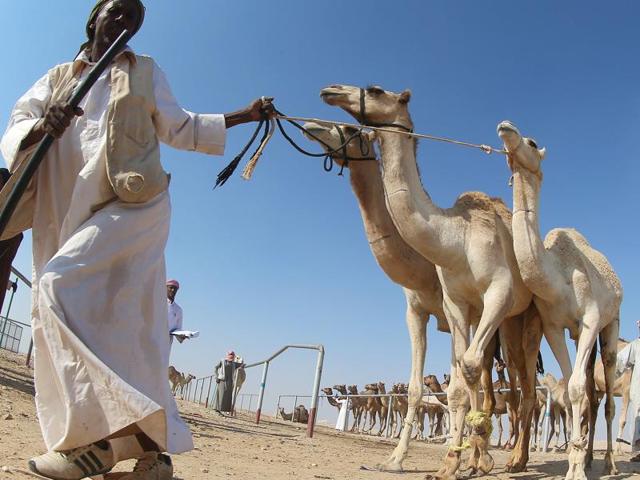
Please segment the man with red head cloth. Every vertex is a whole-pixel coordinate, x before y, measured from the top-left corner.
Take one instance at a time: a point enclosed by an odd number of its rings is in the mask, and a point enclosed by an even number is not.
[[[41,164],[15,217],[29,221],[7,225],[5,239],[32,226],[33,250],[33,334],[35,353],[35,380],[37,412],[48,453],[29,460],[29,469],[42,476],[59,480],[77,480],[107,472],[121,459],[138,458],[137,465],[122,480],[169,480],[172,476],[171,459],[163,453],[181,453],[193,448],[191,433],[179,414],[166,377],[169,361],[164,251],[168,235],[171,210],[167,175],[160,164],[159,141],[180,149],[223,155],[227,128],[271,115],[272,107],[265,100],[256,100],[243,110],[228,114],[196,114],[182,109],[173,96],[164,74],[152,58],[135,54],[128,46],[119,53],[98,79],[80,105],[74,109],[68,103],[69,93],[125,29],[135,34],[143,24],[145,9],[140,0],[100,0],[91,12],[86,26],[87,38],[75,60],[52,68],[17,101],[0,147],[11,171],[31,154],[47,132],[57,138]]]

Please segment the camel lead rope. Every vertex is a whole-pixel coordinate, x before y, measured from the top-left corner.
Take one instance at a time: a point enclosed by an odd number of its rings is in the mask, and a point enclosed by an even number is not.
[[[263,152],[265,147],[272,137],[275,131],[275,120],[271,119],[267,125],[266,123],[265,133],[257,150],[246,164],[241,177],[245,180],[250,180],[256,167],[257,163]]]

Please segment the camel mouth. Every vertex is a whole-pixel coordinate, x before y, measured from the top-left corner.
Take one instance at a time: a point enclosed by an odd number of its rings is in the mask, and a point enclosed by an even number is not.
[[[345,94],[334,87],[326,87],[320,91],[320,96],[322,100],[326,103],[330,105],[334,105],[338,100],[338,99]]]
[[[497,132],[501,139],[502,137],[503,139],[504,134],[509,133],[513,133],[519,136],[521,136],[521,135],[517,127],[511,122],[507,120],[500,122],[497,127]]]

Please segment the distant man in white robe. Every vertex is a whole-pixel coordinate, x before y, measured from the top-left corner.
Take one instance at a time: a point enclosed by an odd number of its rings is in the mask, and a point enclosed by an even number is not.
[[[159,140],[178,149],[223,155],[227,128],[271,116],[273,107],[265,100],[256,100],[246,108],[230,114],[194,114],[178,106],[163,72],[151,58],[135,55],[128,46],[116,56],[76,110],[68,104],[69,92],[125,29],[135,34],[143,24],[145,10],[141,0],[98,0],[86,24],[87,38],[74,62],[53,67],[18,100],[0,145],[0,149],[11,171],[29,156],[46,133],[56,138],[33,179],[34,190],[29,209],[18,205],[33,218],[23,229],[32,227],[33,259],[33,334],[35,357],[34,370],[37,414],[48,452],[28,461],[29,468],[40,476],[60,480],[78,480],[110,471],[120,459],[138,458],[135,469],[120,480],[171,480],[172,460],[161,452],[180,453],[193,449],[191,434],[178,412],[167,381],[170,344],[167,340],[167,318],[164,251],[168,236],[171,210],[167,178],[159,162]],[[3,235],[16,235],[9,227]]]
[[[183,330],[183,311],[180,305],[174,300],[180,287],[179,283],[176,279],[171,279],[166,281],[167,293],[168,317],[168,322],[170,341],[171,344],[175,335],[171,335],[172,332]],[[175,336],[179,343],[181,343],[187,338],[184,336]]]
[[[633,429],[632,442],[631,446],[633,452],[640,452],[640,338],[630,342],[630,343],[617,354],[617,373],[622,374],[626,368],[633,368],[630,389],[630,395],[632,420],[631,424]],[[629,460],[640,463],[640,453],[638,453]],[[637,325],[640,329],[640,320]]]

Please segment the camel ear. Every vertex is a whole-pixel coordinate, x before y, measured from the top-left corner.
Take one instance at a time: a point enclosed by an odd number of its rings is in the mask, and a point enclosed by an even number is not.
[[[543,158],[544,160],[546,153],[546,148],[542,147],[544,148],[538,150],[542,160]]]
[[[411,91],[407,89],[400,94],[399,102],[402,104],[408,104],[410,100],[411,96]]]

